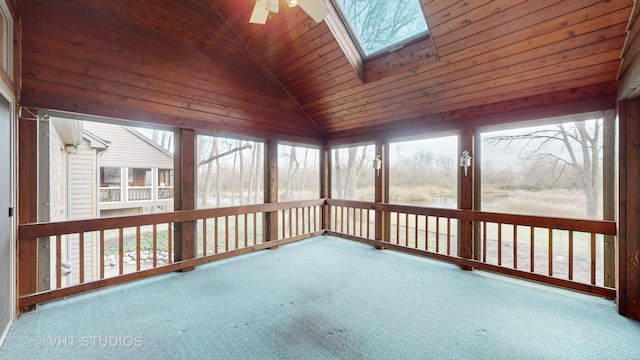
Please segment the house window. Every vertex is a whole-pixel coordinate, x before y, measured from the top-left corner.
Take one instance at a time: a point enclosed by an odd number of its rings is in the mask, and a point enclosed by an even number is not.
[[[158,169],[158,199],[172,199],[174,196],[174,176],[173,169]]]
[[[428,33],[428,28],[419,0],[392,1],[384,0],[332,0],[343,21],[347,26],[352,36],[364,58],[370,57],[403,45]]]
[[[128,168],[128,201],[151,200],[152,198],[152,172],[150,168]]]
[[[118,202],[122,201],[122,175],[120,167],[100,167],[100,202]]]

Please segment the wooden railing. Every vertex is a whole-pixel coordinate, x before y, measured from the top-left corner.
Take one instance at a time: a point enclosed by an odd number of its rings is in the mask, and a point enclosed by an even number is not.
[[[51,290],[41,292],[23,290],[36,288],[38,281],[38,252],[19,253],[19,262],[34,264],[31,273],[19,273],[20,307],[23,311],[31,309],[38,303],[144,277],[180,270],[186,270],[208,262],[280,245],[325,233],[332,234],[373,245],[379,248],[388,248],[450,262],[468,269],[477,268],[613,298],[616,290],[602,286],[602,244],[604,236],[616,235],[615,222],[581,220],[502,214],[475,211],[431,208],[327,199],[241,206],[146,215],[49,223],[19,225],[18,232],[21,248],[37,248],[38,239],[50,238],[50,249],[55,255],[50,278]],[[194,226],[196,242],[193,247],[196,254],[177,260],[176,224]],[[475,254],[465,247],[470,247],[472,234],[475,234]]]
[[[615,297],[615,289],[604,287],[603,258],[603,243],[606,235],[616,235],[616,223],[609,221],[597,221],[504,214],[476,211],[432,208],[327,199],[327,204],[332,222],[327,230],[334,234],[382,247],[386,247],[447,261],[469,268],[478,268],[600,295],[610,298]],[[462,240],[458,233],[464,231],[463,226],[469,226],[468,234],[476,233],[476,250],[467,252],[475,255],[468,258],[458,256],[464,249],[459,248]],[[374,237],[373,233],[377,225],[378,231]]]
[[[29,291],[20,293],[19,306],[24,311],[31,309],[38,303],[148,276],[189,268],[215,260],[276,246],[324,233],[320,228],[323,199],[284,203],[252,205],[223,208],[186,211],[146,215],[20,225],[18,229],[19,241],[24,245],[37,243],[38,239],[49,238],[51,251],[55,254],[49,281],[51,289],[43,292]],[[197,241],[195,245],[196,256],[187,256],[183,259],[176,259],[175,224],[194,224]],[[30,274],[19,274],[20,289],[33,289],[45,279],[39,279],[36,265]],[[37,264],[38,253],[20,253],[19,261]],[[266,213],[273,213],[272,219],[278,219],[272,224],[266,224]],[[273,239],[267,236],[267,227],[273,228],[272,234],[278,234]]]

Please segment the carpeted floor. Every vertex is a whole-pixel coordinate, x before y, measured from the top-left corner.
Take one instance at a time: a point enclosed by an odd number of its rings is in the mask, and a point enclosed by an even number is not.
[[[25,314],[15,321],[0,350],[0,359],[356,359],[640,359],[640,323],[617,315],[613,301],[479,272],[465,272],[454,266],[387,250],[381,251],[366,245],[332,237],[319,237],[203,266],[191,272],[165,275],[42,305],[34,312]]]

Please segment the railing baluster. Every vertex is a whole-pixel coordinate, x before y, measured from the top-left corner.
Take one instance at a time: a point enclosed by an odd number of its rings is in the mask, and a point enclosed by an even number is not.
[[[356,223],[357,219],[356,214],[357,210],[356,208],[352,208],[353,218],[353,234],[354,236],[356,235],[357,221]]]
[[[99,251],[100,261],[99,265],[100,268],[99,273],[100,279],[104,279],[104,269],[105,267],[103,262],[105,261],[104,240],[104,230],[99,231]]]
[[[418,214],[415,214],[414,223],[415,221],[415,233],[414,248],[417,249],[418,249],[419,239],[419,218]]]
[[[535,228],[532,226],[530,226],[530,272],[535,272]]]
[[[234,232],[235,239],[234,240],[234,250],[237,250],[239,247],[239,219],[238,215],[235,215],[234,217],[234,221],[235,225]]]
[[[172,241],[173,236],[172,227],[172,223],[168,223],[167,225],[168,233],[168,242],[167,247],[168,251],[167,262],[169,264],[173,262],[173,239]]]
[[[497,241],[498,251],[497,250],[498,256],[498,265],[502,265],[502,223],[499,223],[497,224],[498,228],[498,237]]]
[[[591,274],[591,284],[594,285],[596,284],[596,235],[595,233],[591,233],[591,264],[590,268]]]
[[[568,278],[569,280],[573,280],[573,266],[574,244],[574,232],[571,230],[569,230],[568,249]]]
[[[487,262],[487,222],[483,220],[482,225],[482,229],[483,233],[482,238],[482,260],[483,262]]]
[[[429,251],[429,216],[425,214],[425,251]]]
[[[121,228],[119,228],[119,274],[122,275],[123,273],[123,265],[124,245],[124,230],[121,226]]]
[[[292,214],[292,209],[290,208],[288,212],[289,212],[289,237],[292,237],[293,235],[293,224],[292,224],[294,220]],[[297,222],[296,223],[297,225]]]
[[[518,245],[517,238],[517,225],[514,224],[513,227],[513,253],[514,261],[513,259],[514,269],[517,269],[518,265],[518,258],[517,243]]]
[[[548,232],[548,272],[549,276],[553,276],[553,229],[549,227]]]
[[[409,214],[407,213],[405,213],[405,246],[409,247]]]
[[[306,231],[306,220],[305,211],[307,208],[305,207],[301,209],[302,219],[301,218],[302,229],[302,233],[304,234],[308,233]]]
[[[253,214],[253,245],[256,245],[257,243],[257,214],[255,211]]]
[[[284,209],[279,213],[281,214],[282,228],[282,238],[285,238],[286,236],[286,214]]]
[[[136,229],[136,271],[140,271],[140,259],[141,237],[141,233],[140,226],[137,226]]]
[[[203,251],[203,256],[207,256],[207,218],[203,218],[202,221],[202,229],[203,237],[202,241]]]
[[[249,214],[244,214],[244,247],[247,247],[248,245],[248,230],[247,215]]]
[[[214,217],[214,248],[214,254],[217,254],[219,251],[219,221],[218,217]]]
[[[436,239],[436,253],[439,253],[440,251],[440,217],[438,216],[436,216]]]
[[[153,250],[152,257],[152,266],[155,268],[157,265],[157,224],[153,224],[152,231],[152,235],[153,239],[152,240],[153,244],[152,245],[152,252]]]
[[[85,257],[84,238],[84,232],[80,232],[79,235],[79,282],[80,284],[84,283],[85,274],[84,269],[85,262],[84,255]]]
[[[398,212],[396,212],[396,244],[400,245],[400,213]]]
[[[451,218],[447,216],[447,255],[451,255]]]
[[[371,229],[371,225],[368,223],[371,222],[371,210],[367,209],[367,239],[371,239],[371,232],[369,230]]]
[[[225,235],[224,233],[225,240],[224,238],[225,244],[225,252],[228,252],[229,250],[229,226],[228,216],[224,216],[225,226]]]
[[[59,233],[57,236],[56,234],[56,288],[58,289],[62,287],[62,278],[61,274],[62,262],[62,237]]]

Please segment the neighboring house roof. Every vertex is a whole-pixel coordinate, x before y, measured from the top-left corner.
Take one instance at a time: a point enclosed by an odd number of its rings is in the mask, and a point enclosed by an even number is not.
[[[171,153],[153,143],[152,141],[134,129],[127,126],[109,124],[89,121],[84,121],[84,128],[86,133],[102,140],[108,145],[108,151],[104,152],[100,158],[100,166],[126,167],[147,168],[173,168],[174,161]]]
[[[147,137],[142,134],[134,128],[128,126],[124,126],[122,127],[129,131],[133,134],[137,136],[141,139],[157,149],[158,150],[173,158],[173,154],[160,146],[152,141]]]

